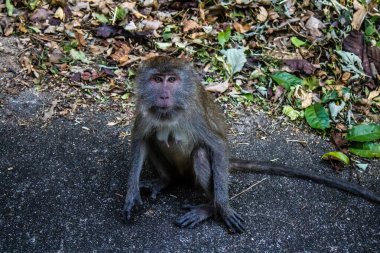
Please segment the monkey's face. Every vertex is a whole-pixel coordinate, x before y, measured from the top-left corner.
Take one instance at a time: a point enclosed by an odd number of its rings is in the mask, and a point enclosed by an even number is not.
[[[180,92],[182,88],[182,81],[180,76],[174,73],[153,73],[150,77],[146,85],[141,94],[148,111],[150,113],[160,120],[170,120],[184,109],[184,106],[179,99],[181,96]]]
[[[156,110],[166,111],[172,109],[174,102],[173,95],[176,89],[178,89],[179,85],[181,84],[181,80],[180,79],[177,75],[173,74],[155,74],[150,78],[150,82],[153,90],[156,95],[156,99],[154,107],[153,105],[152,107]]]
[[[157,56],[144,61],[138,69],[136,77],[136,90],[138,98],[138,103],[137,108],[140,112],[140,114],[152,117],[153,120],[164,121],[172,121],[179,120],[179,116],[189,109],[196,100],[196,88],[198,80],[194,73],[190,63],[181,59],[163,56]]]

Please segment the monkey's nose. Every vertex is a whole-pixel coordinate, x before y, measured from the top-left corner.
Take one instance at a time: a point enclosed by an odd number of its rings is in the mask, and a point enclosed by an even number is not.
[[[160,99],[165,100],[169,99],[169,96],[165,94],[161,95],[160,94]]]

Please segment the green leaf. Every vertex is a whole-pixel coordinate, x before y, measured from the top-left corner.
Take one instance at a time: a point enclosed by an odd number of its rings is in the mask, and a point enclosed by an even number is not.
[[[128,99],[130,95],[129,93],[126,93],[124,94],[120,97],[124,100]]]
[[[8,16],[12,16],[13,15],[14,7],[11,2],[10,0],[6,0],[5,4],[7,11]]]
[[[166,26],[165,26],[162,33],[162,38],[163,36],[164,41],[170,41],[172,39],[173,35],[173,32],[174,34],[177,27],[174,25],[168,25]]]
[[[89,61],[86,57],[85,53],[80,51],[74,50],[76,49],[71,49],[70,51],[70,55],[73,60],[78,60],[83,62],[84,63],[89,63]]]
[[[31,11],[32,9],[32,11],[36,9],[36,8],[40,2],[40,0],[31,0],[27,1],[27,6]]]
[[[64,52],[68,53],[66,52],[68,52],[72,49],[74,49],[78,47],[78,41],[74,40],[67,42],[64,43],[64,44],[62,48],[63,48]]]
[[[296,37],[291,37],[291,41],[294,46],[298,48],[306,44],[307,43],[301,40]]]
[[[377,32],[376,28],[373,23],[367,22],[366,21],[365,35],[370,36],[371,36]]]
[[[107,24],[109,21],[107,17],[103,14],[94,13],[93,15],[97,20],[103,24]]]
[[[224,48],[225,42],[226,44],[229,40],[231,36],[231,28],[229,27],[224,31],[219,32],[217,37],[218,39],[219,44]]]
[[[287,116],[292,120],[296,120],[298,118],[303,116],[302,113],[302,112],[296,110],[292,107],[290,106],[284,106],[282,112],[283,114]]]
[[[120,7],[116,7],[115,12],[115,14],[116,20],[120,21],[124,20],[124,19],[126,16],[126,12],[124,8]]]
[[[367,124],[361,124],[363,125],[358,125],[353,127],[353,128],[348,131],[347,140],[352,141],[363,142],[372,141],[380,139],[380,125],[378,124],[371,124],[365,125]]]
[[[327,92],[323,94],[322,99],[321,98],[322,103],[326,103],[334,100],[337,100],[339,96],[338,97],[338,92],[334,90],[330,91],[327,91]]]
[[[273,74],[272,73],[271,77],[275,82],[283,87],[288,91],[290,91],[291,86],[294,86],[302,84],[303,80],[294,75],[291,74],[286,72],[277,72]]]
[[[302,85],[309,90],[313,91],[315,89],[319,87],[320,87],[319,82],[319,81],[316,77],[312,76],[313,77],[308,77],[304,79]]]
[[[364,143],[356,143],[348,148],[350,152],[358,156],[365,158],[380,158],[380,143],[366,142]]]
[[[233,74],[237,72],[241,71],[246,61],[247,61],[246,58],[244,51],[244,49],[229,49],[227,50],[223,50],[222,53],[226,56],[227,62],[231,67],[232,73]]]
[[[327,160],[331,159],[340,161],[347,165],[351,164],[350,163],[350,160],[348,156],[341,152],[335,151],[333,152],[329,152],[324,154],[321,158],[323,159],[327,159]]]
[[[244,99],[246,99],[251,102],[255,101],[254,100],[253,94],[251,93],[244,93],[240,95],[246,98]]]
[[[27,27],[35,33],[40,34],[41,32],[42,31],[38,28],[33,26],[29,26]]]
[[[330,122],[328,114],[324,107],[320,104],[317,103],[310,106],[305,109],[305,116],[308,123],[312,128],[324,130],[330,127]]]
[[[173,35],[171,32],[164,32],[162,35],[162,36],[165,42],[166,41],[171,40],[171,39]]]

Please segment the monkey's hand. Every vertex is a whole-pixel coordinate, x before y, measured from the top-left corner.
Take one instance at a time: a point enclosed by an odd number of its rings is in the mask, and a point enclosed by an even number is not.
[[[139,187],[136,188],[129,188],[126,196],[124,205],[122,213],[123,213],[124,220],[129,220],[131,217],[131,211],[135,204],[141,205],[142,203]]]

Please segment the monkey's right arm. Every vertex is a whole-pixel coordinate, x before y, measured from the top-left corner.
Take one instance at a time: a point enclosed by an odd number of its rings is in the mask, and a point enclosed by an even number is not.
[[[131,215],[131,210],[135,204],[142,204],[142,202],[140,194],[139,183],[141,171],[147,154],[147,145],[145,140],[139,139],[134,139],[131,144],[132,164],[131,170],[129,174],[128,183],[128,188],[123,209],[123,215],[125,219],[130,219]]]

